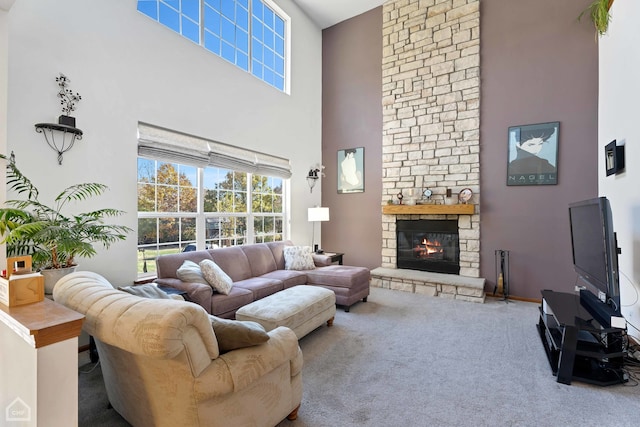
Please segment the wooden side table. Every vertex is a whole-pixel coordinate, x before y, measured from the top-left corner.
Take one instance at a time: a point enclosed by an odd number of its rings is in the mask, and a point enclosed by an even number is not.
[[[339,265],[343,265],[343,257],[344,253],[339,253],[325,252],[322,254],[328,257],[329,257],[332,263],[337,262],[338,262]]]

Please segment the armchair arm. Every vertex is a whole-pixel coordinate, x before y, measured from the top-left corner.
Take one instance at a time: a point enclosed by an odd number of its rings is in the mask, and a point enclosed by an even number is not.
[[[269,332],[270,338],[266,343],[255,346],[234,350],[224,354],[212,361],[211,365],[196,379],[195,386],[196,393],[201,400],[206,400],[214,397],[244,389],[260,378],[282,365],[286,363],[291,364],[291,373],[293,377],[302,370],[302,353],[299,348],[297,337],[291,329],[284,327],[279,327]]]
[[[332,264],[331,258],[328,256],[323,254],[319,254],[313,253],[312,256],[314,263],[316,267],[328,266]]]
[[[171,287],[188,293],[187,294],[190,301],[194,302],[201,306],[211,315],[211,301],[213,290],[209,285],[201,283],[189,282],[184,282],[179,279],[173,278],[164,278],[162,279],[157,279],[153,282],[158,285]]]

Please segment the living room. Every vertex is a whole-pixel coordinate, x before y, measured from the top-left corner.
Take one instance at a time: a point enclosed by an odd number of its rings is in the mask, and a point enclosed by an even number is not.
[[[297,25],[291,48],[291,95],[284,95],[159,25],[125,4],[90,6],[78,1],[61,8],[20,0],[5,14],[8,74],[6,151],[15,153],[18,167],[38,184],[43,194],[57,192],[71,183],[92,181],[106,184],[111,191],[95,202],[126,211],[122,223],[136,230],[136,158],[138,121],[287,158],[291,160],[289,236],[292,242],[310,244],[313,229],[307,219],[307,208],[318,205],[329,206],[332,220],[318,225],[323,249],[345,252],[345,262],[374,269],[382,264],[381,207],[390,193],[382,181],[382,130],[381,83],[381,8],[371,11],[322,31],[291,1],[281,5]],[[598,55],[613,55],[630,37],[617,35],[630,13],[614,13],[615,23],[607,35],[597,40],[588,19],[577,20],[587,1],[540,4],[485,1],[481,3],[479,162],[482,166],[474,189],[481,230],[478,269],[490,292],[496,283],[494,250],[510,250],[511,276],[510,295],[537,300],[541,289],[573,290],[576,277],[572,267],[567,206],[571,202],[606,194],[611,199],[619,245],[621,270],[635,284],[634,235],[631,167],[619,176],[605,177],[602,148],[613,139],[626,139],[629,131],[621,121],[627,111],[607,86],[620,81],[621,67],[608,67],[613,61],[598,62]],[[558,185],[512,187],[506,185],[507,129],[511,126],[560,121]],[[32,126],[38,122],[54,121],[59,111],[54,78],[63,71],[83,98],[74,113],[85,134],[59,165]],[[130,238],[92,259],[82,260],[82,268],[106,274],[114,283],[130,283],[136,276],[136,239]],[[337,194],[337,150],[364,146],[365,192]],[[321,162],[325,175],[311,193],[305,178],[310,167]],[[624,300],[635,299],[633,284],[623,279]],[[204,102],[200,95],[210,93],[224,102]],[[640,308],[625,307],[632,323]],[[627,147],[627,159],[633,159],[633,146]],[[50,20],[73,25],[44,25]],[[615,73],[616,79],[602,79],[607,72]],[[630,7],[624,1],[613,8]],[[88,18],[99,12],[100,20]],[[296,150],[303,140],[306,149]],[[553,19],[545,14],[551,7]]]
[[[300,244],[312,243],[312,226],[307,220],[307,208],[319,205],[331,208],[331,220],[321,224],[321,247],[345,253],[345,263],[374,269],[382,265],[382,205],[397,192],[384,185],[383,164],[382,50],[383,7],[377,8],[323,30],[291,0],[276,2],[292,19],[290,94],[281,93],[137,12],[134,2],[108,2],[15,0],[0,10],[0,57],[7,58],[0,72],[0,114],[7,126],[0,131],[0,152],[15,152],[17,164],[46,193],[54,194],[71,183],[93,181],[109,185],[109,193],[94,203],[123,210],[122,225],[137,228],[136,169],[138,122],[144,122],[221,142],[287,158],[291,160],[289,239]],[[640,16],[639,6],[631,0],[616,0],[611,10],[613,18],[607,35],[597,38],[588,18],[576,19],[590,1],[516,1],[484,0],[479,2],[479,124],[476,137],[479,168],[473,200],[481,229],[477,263],[478,275],[487,279],[486,292],[491,293],[496,281],[494,250],[510,250],[512,297],[538,302],[542,289],[572,292],[577,280],[572,265],[567,204],[601,195],[610,198],[618,239],[623,313],[631,324],[639,326],[640,308],[637,297],[640,272],[638,252],[640,196],[633,186],[639,177],[632,160],[639,158],[633,112],[638,89],[633,71],[640,60],[635,54],[638,31],[633,18]],[[506,186],[508,127],[560,121],[557,185]],[[56,120],[59,109],[54,78],[62,71],[83,96],[74,115],[85,135],[64,157],[62,166],[32,125]],[[130,284],[137,276],[135,235],[90,260],[82,260],[81,269],[99,272],[115,284]],[[364,146],[365,186],[363,193],[337,194],[337,150]],[[604,146],[613,140],[626,141],[627,170],[615,176],[604,176]],[[321,163],[325,173],[311,193],[305,178],[310,167]],[[638,339],[640,332],[629,326],[629,333]],[[457,184],[451,187],[455,196],[463,187]],[[447,188],[436,186],[439,196]]]

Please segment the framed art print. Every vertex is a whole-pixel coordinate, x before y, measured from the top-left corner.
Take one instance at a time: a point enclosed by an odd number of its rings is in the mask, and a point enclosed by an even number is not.
[[[546,123],[508,127],[508,151],[507,186],[545,185],[557,185],[558,165],[559,121]]]
[[[338,194],[364,192],[364,147],[354,148],[338,150],[337,157],[337,190]]]

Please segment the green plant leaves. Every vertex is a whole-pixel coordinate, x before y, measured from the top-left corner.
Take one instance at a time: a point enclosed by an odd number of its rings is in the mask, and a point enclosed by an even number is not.
[[[127,226],[105,224],[104,219],[123,215],[123,211],[108,208],[67,216],[61,211],[69,201],[83,201],[92,197],[101,195],[108,189],[107,185],[96,183],[75,184],[64,189],[54,200],[54,206],[47,206],[39,201],[39,191],[29,179],[20,172],[14,162],[9,161],[7,165],[7,187],[20,195],[24,195],[27,199],[17,200],[10,200],[5,203],[10,207],[0,209],[0,232],[4,237],[3,242],[7,244],[7,255],[31,255],[34,266],[41,268],[60,268],[75,265],[75,257],[92,257],[97,253],[93,244],[99,244],[107,248],[114,242],[126,239],[127,234],[132,230]],[[1,158],[6,160],[6,156],[0,155]]]
[[[613,1],[611,0],[594,0],[578,17],[579,21],[586,13],[590,16],[598,35],[602,36],[607,32],[611,17],[609,10]]]

